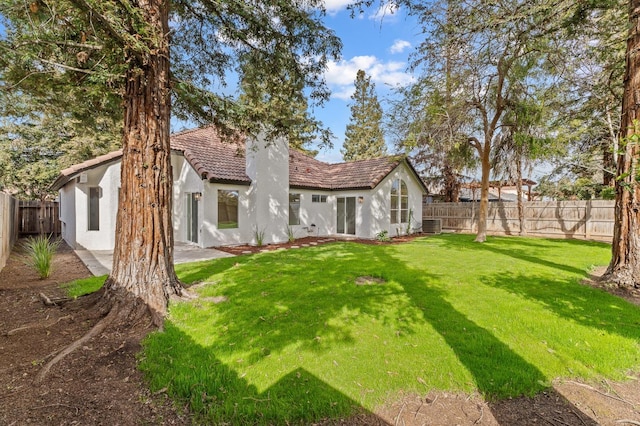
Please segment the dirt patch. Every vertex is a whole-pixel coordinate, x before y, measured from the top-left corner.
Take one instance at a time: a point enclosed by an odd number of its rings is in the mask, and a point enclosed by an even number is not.
[[[175,407],[162,393],[152,396],[136,366],[136,355],[140,350],[140,341],[147,331],[145,327],[133,330],[109,330],[57,364],[42,384],[32,382],[44,362],[49,360],[56,352],[88,331],[98,320],[91,307],[96,297],[89,296],[54,307],[45,307],[37,295],[42,292],[52,297],[64,296],[58,284],[91,275],[87,269],[67,246],[62,246],[55,258],[53,275],[48,280],[41,280],[24,265],[24,256],[16,249],[0,274],[0,425],[20,425],[24,424],[55,425],[93,424],[97,425],[190,424],[192,419],[179,407]],[[515,398],[497,402],[487,402],[479,394],[467,395],[433,391],[422,395],[398,395],[394,402],[378,409],[373,413],[362,412],[347,419],[329,420],[316,424],[321,425],[610,425],[639,424],[640,418],[640,386],[636,377],[624,383],[607,382],[585,383],[574,381],[555,382],[553,388],[532,398]],[[324,244],[317,240],[301,239],[291,244],[300,246],[312,242]]]
[[[599,266],[592,270],[587,278],[582,281],[583,284],[593,287],[601,289],[624,299],[636,305],[640,305],[640,289],[636,288],[621,288],[602,281],[601,278],[607,270],[607,266]]]
[[[361,276],[356,278],[355,283],[355,284],[359,286],[376,285],[380,285],[386,283],[385,279],[369,276]]]
[[[45,280],[39,280],[36,273],[24,265],[25,256],[18,248],[13,252],[6,266],[0,272],[0,424],[7,425],[35,424],[42,425],[56,425],[89,424],[94,425],[187,424],[188,418],[174,410],[170,401],[161,395],[155,396],[150,394],[136,365],[136,355],[140,350],[140,341],[146,330],[113,330],[101,335],[57,364],[41,384],[34,383],[34,378],[43,364],[63,348],[88,331],[98,320],[91,308],[95,300],[90,296],[52,307],[45,307],[39,297],[40,291],[53,298],[65,296],[58,284],[92,275],[68,246],[62,245],[55,257],[53,275]]]

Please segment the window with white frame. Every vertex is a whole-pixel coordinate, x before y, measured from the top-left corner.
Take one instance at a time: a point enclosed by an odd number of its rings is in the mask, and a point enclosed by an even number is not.
[[[327,195],[312,194],[312,203],[326,203],[327,201]]]
[[[239,199],[238,191],[228,190],[218,190],[218,229],[233,229],[238,228],[238,197]]]
[[[408,223],[408,191],[406,183],[401,179],[395,179],[392,184],[391,193],[391,207],[390,211],[391,215],[391,224],[404,223]]]
[[[300,225],[300,194],[295,194],[289,193],[289,225]]]

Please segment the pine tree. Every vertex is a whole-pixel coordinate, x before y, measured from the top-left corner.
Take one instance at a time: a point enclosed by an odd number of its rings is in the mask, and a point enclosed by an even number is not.
[[[351,98],[351,119],[346,128],[344,145],[341,151],[344,161],[350,161],[380,157],[386,155],[386,149],[383,132],[381,127],[382,115],[382,110],[375,91],[375,84],[370,81],[371,77],[366,76],[365,71],[359,69],[355,82],[355,91]]]

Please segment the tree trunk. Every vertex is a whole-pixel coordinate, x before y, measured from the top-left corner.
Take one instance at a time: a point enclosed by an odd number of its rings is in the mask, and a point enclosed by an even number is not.
[[[139,1],[139,7],[152,33],[147,40],[148,50],[140,51],[129,51],[126,89],[124,101],[125,105],[121,181],[112,272],[105,285],[107,299],[136,299],[145,304],[159,323],[166,314],[169,297],[174,294],[181,294],[181,286],[174,271],[173,257],[172,196],[172,172],[170,160],[170,128],[171,102],[170,98],[168,22],[169,0],[164,0]]]
[[[519,150],[516,154],[516,182],[517,202],[517,206],[519,225],[519,235],[521,236],[526,235],[526,231],[524,214],[523,193],[522,180],[523,182],[522,173],[522,155],[519,148],[515,148]]]
[[[443,168],[444,188],[444,202],[459,202],[460,183],[454,169],[449,162],[446,160]]]
[[[617,168],[616,197],[614,237],[612,247],[612,260],[603,279],[625,287],[637,286],[640,282],[640,191],[637,180],[638,176],[637,163],[639,151],[638,146],[639,127],[638,123],[640,102],[639,94],[640,90],[640,0],[629,0],[629,18],[630,22],[626,54],[626,68],[624,80],[624,94],[621,119],[621,134],[625,138],[619,142],[624,152],[618,157]]]
[[[486,242],[487,230],[488,204],[489,192],[489,182],[491,166],[490,161],[490,151],[491,143],[485,140],[485,142],[482,148],[481,157],[482,172],[481,183],[481,194],[477,230],[477,234],[475,240],[477,242]]]

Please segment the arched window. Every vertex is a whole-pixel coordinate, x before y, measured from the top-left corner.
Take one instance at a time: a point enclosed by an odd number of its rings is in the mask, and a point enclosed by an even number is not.
[[[406,183],[400,179],[393,180],[391,191],[391,223],[407,223],[408,219],[408,191]]]

